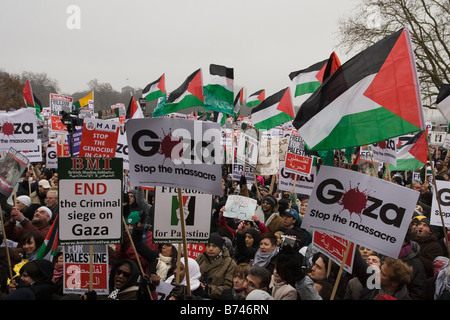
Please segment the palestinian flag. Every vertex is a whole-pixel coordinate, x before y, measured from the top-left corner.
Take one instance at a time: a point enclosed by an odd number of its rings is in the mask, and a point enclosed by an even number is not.
[[[93,105],[94,97],[94,93],[93,91],[73,104],[73,108],[74,110],[78,110],[87,107],[89,107],[91,100]],[[93,111],[93,106],[92,109]]]
[[[59,227],[58,229],[59,224],[58,219],[59,221],[59,215],[56,215],[56,217],[44,240],[43,244],[41,246],[36,256],[36,259],[44,259],[52,261],[54,256],[56,255],[58,246],[59,238],[58,233]]]
[[[296,86],[294,97],[300,96],[306,94],[311,94],[322,84],[323,76],[328,60],[323,60],[305,69],[297,71],[291,72],[289,75],[289,77]]]
[[[143,89],[142,94],[142,98],[146,98],[146,101],[150,101],[155,100],[161,97],[165,96],[166,92],[165,85],[165,74],[163,74],[160,78],[149,84]]]
[[[125,119],[129,119],[144,118],[144,116],[141,108],[139,104],[134,98],[135,97],[131,96],[127,111],[126,110],[126,115]]]
[[[442,84],[440,88],[438,96],[437,95],[436,105],[439,110],[448,122],[449,120],[450,122],[450,84]]]
[[[212,64],[210,66],[210,84],[204,87],[205,109],[228,113],[232,113],[233,109],[234,91],[234,69],[223,66]]]
[[[417,133],[405,144],[397,151],[397,165],[393,166],[391,163],[389,166],[390,171],[414,171],[423,167],[427,162],[428,149],[426,140],[428,135],[426,130]]]
[[[234,103],[234,114],[238,115],[243,104],[243,88],[241,88],[235,98]]]
[[[23,95],[24,101],[27,107],[30,107],[36,109],[36,114],[39,120],[43,121],[43,120],[40,115],[40,114],[42,110],[42,105],[38,98],[33,94],[30,82],[31,81],[27,80],[23,90]]]
[[[292,120],[295,116],[294,111],[292,100],[289,87],[284,89],[265,99],[261,104],[251,110],[251,118],[254,125],[256,129],[261,130],[267,130],[284,123]]]
[[[418,80],[415,68],[409,33],[405,28],[385,38],[363,51],[341,66],[315,91],[311,97],[302,104],[293,122],[310,150],[331,150],[366,145],[402,135],[423,130],[424,126],[422,114]]]
[[[198,69],[187,78],[180,87],[179,87],[169,95],[165,104],[164,105],[164,113],[166,114],[173,113],[186,108],[204,105],[204,101],[201,69]]]
[[[265,98],[265,90],[263,89],[261,90],[259,90],[256,92],[247,97],[246,104],[247,107],[254,107],[262,103],[262,102]]]

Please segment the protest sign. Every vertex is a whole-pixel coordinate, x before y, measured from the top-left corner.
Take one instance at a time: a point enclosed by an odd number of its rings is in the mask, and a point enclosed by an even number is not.
[[[82,133],[79,154],[80,157],[88,157],[111,158],[115,157],[120,126],[118,122],[107,120],[102,120],[91,118],[84,120]]]
[[[122,197],[123,193],[122,184],[123,174],[122,159],[112,158],[58,158],[59,184],[59,234],[60,242],[67,244],[78,244],[83,243],[94,244],[115,243],[120,242],[122,234]]]
[[[239,163],[233,163],[231,176],[233,181],[240,181],[241,177],[243,174],[244,166],[245,168],[245,177],[247,181],[247,184],[252,183],[254,183],[255,180],[254,171],[255,170],[250,167]]]
[[[395,166],[397,165],[397,159],[396,161],[397,151],[398,137],[375,143],[370,145],[372,153],[373,159],[379,162],[387,163],[391,164]]]
[[[442,180],[436,180],[437,192],[437,196],[439,200],[439,204],[434,193],[433,196],[432,205],[430,219],[430,225],[442,226],[442,222],[443,220],[445,228],[450,228],[450,182]],[[442,219],[440,213],[442,209]],[[440,208],[438,207],[440,203]]]
[[[53,93],[50,93],[50,98],[49,102],[50,112],[53,115],[58,116],[62,116],[61,112],[63,111],[67,113],[71,113],[72,109],[73,99],[74,98],[66,96]]]
[[[0,113],[0,150],[9,150],[11,147],[18,151],[34,149],[38,143],[36,110],[32,108],[24,108],[16,111]]]
[[[285,171],[288,172],[305,176],[309,176],[311,172],[313,159],[312,158],[296,154],[289,152],[288,151],[286,155],[285,166]]]
[[[221,133],[220,124],[191,120],[172,118],[142,118],[140,119],[129,119],[125,125],[127,135],[131,185],[136,186],[161,186],[191,189],[210,194],[222,195],[222,186],[221,182],[222,172],[220,158],[220,147]]]
[[[251,221],[256,209],[257,204],[257,200],[252,198],[236,195],[229,195],[226,202],[225,206],[225,210],[222,215],[229,218],[234,218],[242,220],[247,220]]]
[[[90,245],[64,245],[63,248],[63,284],[64,282],[63,291],[64,294],[83,294],[90,290],[91,281],[90,280]],[[93,250],[94,254],[92,255],[93,261],[92,265],[93,267],[93,275],[92,288],[100,295],[105,295],[109,294],[108,275],[109,264],[108,255],[108,249],[106,245],[94,245]]]
[[[340,237],[316,231],[314,231],[313,236],[312,244],[314,249],[324,254],[338,265],[342,263],[348,243],[348,241]],[[347,256],[344,266],[344,270],[352,274],[354,253],[356,247],[353,242],[350,245],[350,250]]]
[[[316,167],[312,167],[311,171],[309,176],[298,176],[295,180],[295,175],[290,173],[285,170],[285,162],[280,160],[280,168],[281,166],[278,182],[278,187],[280,190],[292,192],[294,187],[294,193],[300,194],[311,195],[314,185],[316,173]]]
[[[259,145],[259,141],[255,138],[242,132],[241,132],[239,137],[238,144],[236,152],[236,158],[237,162],[245,164],[253,168],[255,168],[257,164],[258,159]]]
[[[302,222],[302,228],[332,234],[372,249],[381,254],[397,258],[410,223],[419,196],[419,192],[390,182],[361,173],[350,170],[335,167],[321,166],[309,203],[307,211]]]
[[[49,144],[46,149],[46,167],[49,168],[57,168],[58,162],[58,157],[57,146],[54,144]]]
[[[123,159],[123,169],[125,170],[129,170],[129,164],[128,149],[128,145],[126,132],[124,132],[121,130],[119,130],[119,133],[117,141],[117,146],[115,154],[115,157]]]
[[[266,135],[265,134],[266,138],[261,140],[259,146],[258,156],[257,160],[256,173],[260,175],[276,175],[279,171],[279,137],[273,137],[270,135]]]
[[[181,242],[183,237],[181,228],[180,213],[180,207],[178,193],[178,188],[157,186],[155,189],[155,210],[153,232],[153,241],[156,243]],[[212,202],[212,195],[201,193],[195,190],[182,189],[182,204],[183,214],[185,221],[185,230],[186,240],[194,243],[205,242],[209,239],[210,233],[211,214]]]
[[[53,132],[63,133],[67,133],[68,132],[67,127],[62,121],[62,117],[60,116],[54,115],[50,115],[50,130]]]
[[[8,197],[9,197],[22,174],[27,166],[29,162],[28,158],[15,149],[10,148],[4,159],[0,163],[0,192]]]

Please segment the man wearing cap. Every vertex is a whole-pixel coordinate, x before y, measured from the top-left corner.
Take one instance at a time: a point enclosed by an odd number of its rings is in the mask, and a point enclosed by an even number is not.
[[[293,208],[289,208],[284,211],[281,215],[283,221],[283,225],[274,232],[280,231],[287,235],[294,237],[299,241],[296,243],[302,247],[307,245],[306,236],[303,229],[300,228],[301,223],[301,219],[297,211]]]
[[[48,208],[44,206],[40,206],[35,212],[32,220],[31,221],[23,215],[24,214],[14,207],[11,212],[11,218],[5,222],[5,231],[7,239],[9,239],[18,242],[21,240],[23,234],[29,231],[38,231],[42,236],[45,239],[49,230],[51,226],[49,223],[52,216],[52,211]],[[19,221],[19,224],[15,223]]]
[[[31,202],[34,204],[40,204],[41,206],[45,206],[45,199],[48,191],[51,187],[49,181],[45,179],[41,179],[38,184],[38,190],[35,191],[30,194]]]
[[[424,218],[419,221],[417,227],[417,231],[414,239],[419,245],[420,256],[419,257],[423,264],[426,272],[427,278],[432,278],[434,274],[433,271],[433,260],[438,256],[444,255],[441,245],[440,245],[436,236],[433,232],[431,228],[430,221],[428,218]]]
[[[200,268],[202,285],[205,290],[208,297],[212,299],[220,299],[224,289],[230,289],[233,284],[233,274],[236,267],[235,261],[231,258],[228,250],[225,244],[225,240],[217,233],[212,233],[210,238],[206,247],[206,251],[197,257],[196,260]]]

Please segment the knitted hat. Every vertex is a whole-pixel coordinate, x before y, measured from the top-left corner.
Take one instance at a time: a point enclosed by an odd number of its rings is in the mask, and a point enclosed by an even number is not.
[[[140,218],[139,211],[134,211],[130,213],[126,220],[127,224],[134,224],[140,221]]]
[[[419,223],[423,223],[427,224],[431,231],[432,231],[431,229],[430,220],[428,218],[425,218],[421,219]]]
[[[225,241],[218,233],[214,232],[215,233],[212,233],[208,242],[209,243],[211,243],[222,249],[222,248],[225,243]]]
[[[26,206],[29,207],[31,204],[31,198],[29,196],[23,195],[16,198],[16,200],[20,201],[22,203]]]
[[[275,207],[276,205],[276,201],[273,197],[267,196],[263,199],[263,202],[266,201],[271,205],[273,206],[271,207]]]

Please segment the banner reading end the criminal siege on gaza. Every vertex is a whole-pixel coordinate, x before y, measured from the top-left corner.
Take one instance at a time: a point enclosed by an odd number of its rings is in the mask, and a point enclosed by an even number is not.
[[[384,180],[361,173],[336,167],[322,166],[319,171],[314,188],[312,192],[307,211],[302,222],[302,228],[333,234],[371,249],[379,253],[390,257],[397,258],[412,217],[419,195],[418,191],[406,188]]]
[[[78,158],[60,157],[58,161],[59,183],[59,239],[62,244],[103,244],[120,242],[122,235],[122,218],[123,174],[122,159],[114,158]]]
[[[221,174],[222,176],[220,147],[221,135],[220,124],[191,120],[171,118],[143,118],[128,120],[125,125],[128,144],[130,176],[131,184],[135,186],[146,186],[150,185],[183,188],[195,190],[209,194],[218,195],[222,193]]]
[[[38,142],[36,109],[32,108],[24,108],[16,111],[0,113],[0,150],[9,150],[11,147],[18,151],[27,150],[31,150],[35,149]]]
[[[182,233],[180,221],[180,210],[182,206],[185,223],[185,232],[186,240],[193,243],[205,243],[209,240],[211,221],[212,195],[208,194],[204,194],[195,190],[186,189],[182,189],[182,204],[179,203],[178,188],[157,186],[155,189],[155,211],[153,227],[153,241],[157,243],[178,242],[182,242]]]

